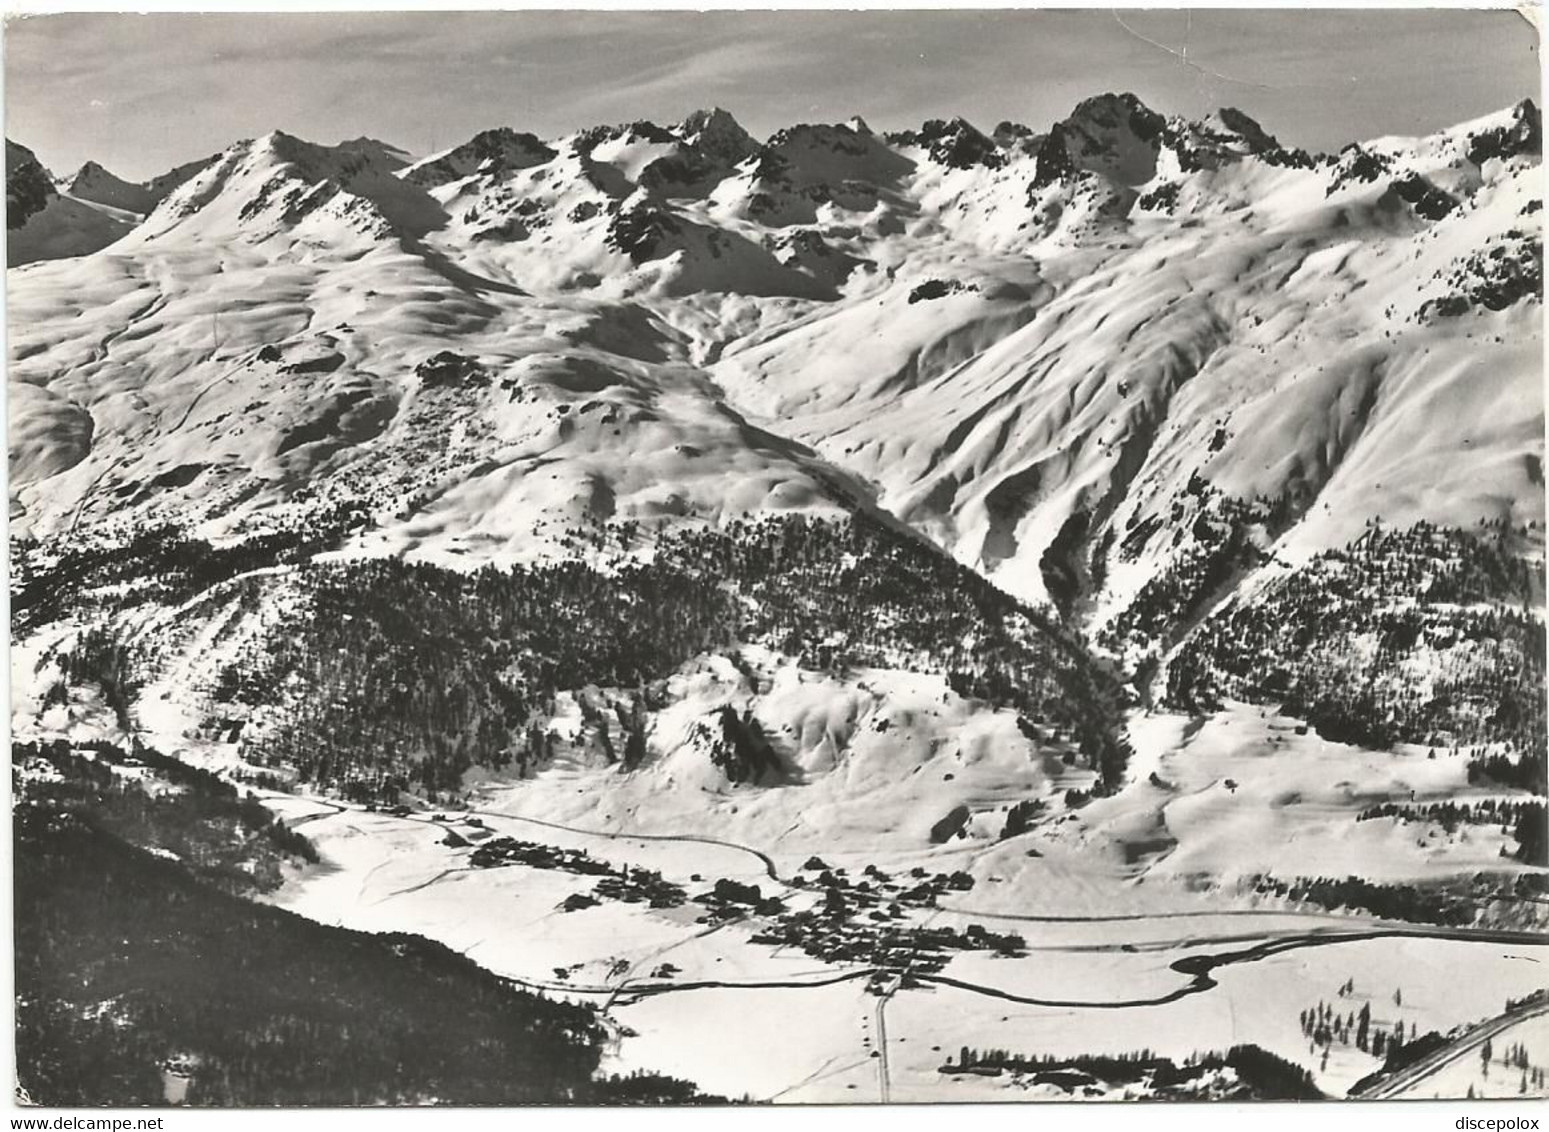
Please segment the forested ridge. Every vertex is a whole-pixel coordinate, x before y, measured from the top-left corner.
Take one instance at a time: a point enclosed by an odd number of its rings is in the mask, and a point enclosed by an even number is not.
[[[364,506],[340,505],[316,510],[292,524],[221,545],[190,535],[171,523],[145,528],[121,538],[61,536],[47,541],[11,539],[11,565],[12,637],[69,616],[116,611],[149,604],[174,605],[247,571],[307,562],[317,553],[335,547],[347,532],[369,522]]]
[[[602,568],[579,560],[463,573],[388,558],[302,565],[282,576],[237,577],[214,598],[235,608],[224,624],[234,626],[282,593],[285,617],[214,671],[208,692],[212,717],[277,708],[278,723],[243,741],[243,757],[362,799],[390,799],[399,790],[454,792],[468,767],[538,767],[547,756],[546,722],[558,693],[594,687],[623,690],[630,700],[616,711],[623,735],[616,754],[626,770],[640,763],[652,684],[698,654],[761,643],[820,671],[887,665],[943,673],[958,692],[1018,710],[1030,732],[1078,749],[1109,785],[1120,780],[1127,750],[1117,732],[1123,704],[1119,687],[1049,615],[1019,604],[968,570],[919,542],[856,515],[844,523],[792,517],[729,524],[725,529],[659,533],[648,554]],[[112,703],[128,703],[156,659],[108,632],[84,633],[64,664],[74,676],[104,685]],[[596,548],[637,546],[640,532],[623,525],[576,532]]]
[[[1165,702],[1182,710],[1209,710],[1224,698],[1279,704],[1286,714],[1306,719],[1326,738],[1382,749],[1403,742],[1437,745],[1503,743],[1517,761],[1542,751],[1545,744],[1544,626],[1530,607],[1542,597],[1542,581],[1529,561],[1513,551],[1511,532],[1488,528],[1466,532],[1420,523],[1401,531],[1374,526],[1350,546],[1326,552],[1212,616],[1188,639],[1169,666]],[[1543,794],[1541,757],[1534,787]]]
[[[1503,908],[1515,904],[1529,906],[1541,903],[1549,885],[1542,874],[1524,871],[1504,880],[1500,874],[1483,873],[1424,883],[1377,883],[1358,877],[1299,877],[1289,880],[1268,876],[1254,877],[1251,890],[1260,895],[1284,898],[1295,904],[1311,904],[1328,909],[1364,912],[1387,919],[1461,927],[1475,923],[1485,912],[1498,916]]]
[[[102,741],[74,746],[62,739],[51,742],[12,742],[12,765],[43,770],[27,778],[18,793],[30,803],[68,812],[83,823],[115,839],[179,861],[195,877],[233,894],[250,895],[274,890],[281,885],[285,864],[317,863],[317,853],[304,836],[292,830],[255,798],[221,777],[140,746],[132,753]]]

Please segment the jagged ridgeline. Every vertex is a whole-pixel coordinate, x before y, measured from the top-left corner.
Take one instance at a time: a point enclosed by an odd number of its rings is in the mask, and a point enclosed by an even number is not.
[[[663,680],[694,656],[760,644],[818,671],[882,665],[943,673],[957,692],[1019,711],[1024,731],[1075,749],[1111,785],[1120,779],[1127,749],[1116,732],[1122,708],[1119,684],[1047,615],[1014,600],[921,541],[859,515],[837,522],[791,517],[732,522],[722,529],[663,531],[647,541],[633,524],[598,525],[578,535],[614,564],[602,568],[576,560],[526,567],[459,572],[387,559],[308,564],[218,583],[184,610],[173,630],[131,634],[109,627],[82,636],[64,665],[69,675],[101,684],[126,711],[144,684],[191,646],[213,658],[202,693],[212,726],[240,728],[244,759],[291,779],[365,798],[391,797],[399,790],[454,792],[473,765],[527,773],[548,761],[556,696],[578,691],[582,710],[602,733],[605,755],[630,771],[648,756],[644,737],[652,711],[663,706]]]

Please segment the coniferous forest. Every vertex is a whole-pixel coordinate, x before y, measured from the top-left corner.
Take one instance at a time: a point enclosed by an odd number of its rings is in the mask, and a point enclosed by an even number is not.
[[[201,599],[231,633],[271,601],[287,611],[212,675],[208,691],[212,719],[276,708],[277,724],[242,743],[245,759],[361,800],[391,800],[399,790],[454,792],[470,766],[531,768],[545,759],[545,723],[558,693],[594,686],[631,691],[639,702],[650,699],[648,686],[701,652],[762,643],[818,671],[886,664],[943,673],[957,692],[1017,710],[1036,734],[1074,747],[1110,786],[1120,781],[1128,750],[1117,732],[1123,696],[1116,681],[1046,614],[1022,605],[939,553],[858,515],[841,524],[792,518],[733,523],[723,530],[661,534],[650,559],[605,571],[579,561],[463,573],[388,559],[305,565],[280,575],[245,576]],[[64,663],[71,676],[101,685],[111,704],[126,704],[159,664],[154,651],[104,630],[83,634]],[[575,534],[598,548],[627,549],[640,538],[631,525],[599,526]],[[630,770],[641,749],[626,743],[619,760]]]
[[[1440,1057],[1499,1036],[1513,1077],[1492,1098],[1543,1076],[1525,1049],[1549,930],[1541,96],[1532,27],[1457,11],[1279,19],[1224,35],[1190,15],[758,13],[748,41],[799,40],[799,90],[771,98],[713,42],[649,17],[597,22],[564,12],[394,14],[381,26],[282,13],[7,23],[7,413],[17,1102],[65,1108],[1311,1099],[1457,1093],[1469,1083]],[[1264,70],[1264,42],[1296,60],[1296,92],[1146,106],[1158,69],[1209,49],[1217,78]],[[110,137],[63,126],[58,62],[85,59]],[[442,137],[516,83],[525,119]],[[1402,970],[1409,1002],[1350,1002],[1356,976]],[[343,106],[317,61],[377,59]],[[1410,66],[1400,79],[1366,64],[1401,43]],[[288,132],[331,111],[335,144]],[[1078,57],[1089,89],[1041,75]],[[232,98],[203,97],[210,56]]]
[[[244,819],[245,804],[213,783],[182,777],[177,829],[132,815],[145,801],[127,802],[107,766],[157,770],[155,752],[93,751],[90,759],[63,746],[22,745],[13,749],[13,766],[35,772],[13,776],[19,801],[14,816],[18,1082],[33,1102],[53,1106],[189,1104],[203,1106],[684,1102],[703,1099],[686,1083],[658,1077],[598,1078],[597,1070],[605,1033],[592,1007],[560,1003],[520,989],[444,947],[413,935],[375,935],[328,927],[237,894],[266,887],[263,873],[221,847]],[[257,837],[266,852],[307,856],[304,839],[292,832],[288,840]]]
[[[1168,670],[1166,702],[1184,710],[1208,710],[1225,698],[1279,704],[1286,714],[1305,719],[1326,738],[1380,749],[1404,742],[1436,746],[1502,744],[1510,753],[1508,763],[1530,770],[1524,785],[1544,793],[1542,752],[1545,745],[1544,628],[1530,608],[1541,582],[1528,562],[1510,552],[1510,532],[1487,529],[1466,533],[1421,523],[1402,531],[1374,527],[1347,548],[1320,554],[1303,567],[1274,579],[1250,600],[1234,603],[1206,620],[1186,642]]]
[[[961,1048],[955,1060],[949,1056],[939,1071],[945,1074],[1020,1075],[1036,1085],[1051,1085],[1073,1095],[1101,1096],[1107,1090],[1144,1085],[1146,1099],[1198,1099],[1209,1096],[1227,1100],[1315,1100],[1323,1097],[1307,1070],[1255,1045],[1236,1045],[1223,1054],[1218,1052],[1194,1053],[1180,1063],[1147,1050],[1117,1055],[1083,1055],[1067,1056],[1029,1055],[1001,1049]],[[1216,1095],[1210,1093],[1210,1075],[1229,1069],[1234,1080]]]

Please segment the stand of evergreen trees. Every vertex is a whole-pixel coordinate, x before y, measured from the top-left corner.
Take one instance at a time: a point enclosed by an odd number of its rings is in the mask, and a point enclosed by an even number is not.
[[[12,635],[99,608],[117,609],[150,603],[175,604],[242,573],[261,568],[305,562],[317,553],[334,548],[350,531],[366,525],[370,519],[363,505],[343,504],[319,510],[285,528],[217,546],[169,524],[139,530],[120,539],[60,537],[43,544],[31,539],[12,539]]]
[[[957,691],[1017,710],[1037,737],[1076,748],[1109,787],[1120,781],[1129,750],[1117,733],[1123,698],[1117,682],[1044,612],[1023,606],[934,549],[858,515],[843,523],[785,517],[657,536],[651,558],[601,570],[580,561],[462,573],[387,558],[303,566],[284,575],[243,576],[221,591],[240,617],[256,615],[275,599],[287,613],[210,680],[211,715],[240,716],[254,708],[278,709],[279,723],[243,740],[243,757],[361,800],[389,801],[408,788],[434,796],[456,792],[468,767],[540,766],[550,754],[547,726],[559,692],[591,688],[636,689],[610,711],[594,705],[591,722],[606,732],[614,716],[622,738],[605,745],[628,770],[643,758],[648,687],[699,653],[761,643],[822,671],[888,665],[943,673]],[[127,705],[158,659],[106,630],[84,633],[65,668],[108,689],[111,703]],[[624,523],[576,533],[596,546],[629,545],[638,532]]]
[[[1514,856],[1525,863],[1536,865],[1549,865],[1549,847],[1546,843],[1546,806],[1540,801],[1504,801],[1486,799],[1471,805],[1449,802],[1421,805],[1388,803],[1366,809],[1356,816],[1358,821],[1396,817],[1407,823],[1411,821],[1435,822],[1450,834],[1461,824],[1499,825],[1519,843]],[[1474,763],[1470,763],[1470,781],[1474,781]]]
[[[18,1083],[36,1103],[54,1107],[341,1105],[682,1103],[705,1100],[689,1083],[647,1074],[599,1079],[596,1072],[605,1035],[593,1010],[527,993],[440,945],[409,934],[375,935],[325,926],[233,894],[241,862],[203,860],[203,850],[238,827],[258,825],[243,799],[187,785],[150,801],[121,781],[127,772],[159,771],[137,756],[94,759],[51,745],[12,751],[17,802],[13,825]],[[261,835],[238,841],[235,851],[264,852]],[[185,851],[172,860],[161,843],[171,833]]]
[[[1331,910],[1360,911],[1388,919],[1462,927],[1473,924],[1487,905],[1495,901],[1540,903],[1549,888],[1549,878],[1535,872],[1509,876],[1481,874],[1428,885],[1374,883],[1360,878],[1298,877],[1290,881],[1265,875],[1256,878],[1253,891]]]
[[[1110,1086],[1136,1085],[1146,1081],[1158,1096],[1188,1097],[1187,1087],[1211,1071],[1232,1068],[1242,1087],[1226,1099],[1279,1100],[1322,1099],[1309,1072],[1255,1045],[1238,1045],[1225,1052],[1192,1053],[1181,1064],[1148,1050],[1112,1055],[1076,1055],[1063,1057],[1019,1054],[1003,1049],[978,1050],[964,1045],[955,1063],[950,1057],[940,1071],[953,1074],[988,1070],[1032,1075],[1035,1082],[1043,1077],[1058,1083],[1071,1071],[1094,1078]]]
[[[279,887],[284,863],[316,863],[319,857],[310,842],[266,809],[250,794],[240,795],[236,787],[217,776],[140,746],[133,755],[105,742],[74,748],[62,739],[49,743],[13,743],[11,750],[13,768],[47,768],[47,775],[28,777],[24,792],[31,803],[71,813],[78,821],[124,842],[174,857],[195,877],[231,893],[262,893]]]
[[[1179,549],[1170,562],[1147,580],[1127,607],[1098,633],[1098,644],[1115,653],[1137,650],[1155,655],[1163,654],[1228,585],[1247,571],[1262,564],[1267,557],[1259,544],[1267,533],[1278,533],[1292,517],[1288,502],[1259,499],[1245,502],[1222,494],[1196,475],[1187,486],[1186,493],[1198,500],[1199,509],[1192,522],[1186,522],[1182,503],[1174,506],[1172,544]],[[1119,558],[1133,561],[1165,528],[1159,519],[1153,518],[1135,524],[1119,543]]]
[[[1418,523],[1402,531],[1374,526],[1347,548],[1323,553],[1301,568],[1269,583],[1263,591],[1212,616],[1192,635],[1169,666],[1166,702],[1182,710],[1212,710],[1225,698],[1280,705],[1285,713],[1307,719],[1324,738],[1381,748],[1404,742],[1435,745],[1498,743],[1528,758],[1545,748],[1545,628],[1528,608],[1543,585],[1528,562],[1513,551],[1513,532],[1490,526],[1469,532]],[[1529,788],[1545,793],[1540,755]],[[1435,673],[1423,683],[1415,678],[1417,668]]]

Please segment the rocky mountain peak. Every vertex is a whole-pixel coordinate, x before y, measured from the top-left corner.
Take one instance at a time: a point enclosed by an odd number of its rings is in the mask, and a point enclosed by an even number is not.
[[[976,167],[997,168],[1005,164],[1006,156],[994,140],[984,134],[962,117],[956,116],[947,120],[931,120],[924,123],[919,133],[920,140],[927,148],[932,160],[949,167],[962,169]]]
[[[594,150],[608,142],[663,144],[673,144],[680,140],[677,135],[651,121],[641,119],[626,123],[597,125],[580,130],[570,138],[570,146],[579,156],[590,156]]]
[[[403,180],[422,187],[431,188],[477,173],[497,176],[544,164],[558,156],[556,151],[531,133],[517,131],[509,127],[499,127],[482,131],[457,147],[409,166],[400,175]]]
[[[996,125],[990,136],[1008,155],[1023,156],[1034,154],[1043,139],[1026,125],[1008,120],[1003,120]]]
[[[1248,142],[1255,152],[1278,149],[1281,145],[1276,138],[1263,129],[1259,123],[1244,112],[1233,107],[1222,107],[1214,116],[1224,128]]]
[[[343,150],[366,153],[386,161],[407,164],[411,159],[411,155],[402,148],[383,141],[365,136],[341,141],[336,148]]]
[[[1071,157],[1067,138],[1066,127],[1061,123],[1056,123],[1037,150],[1035,157],[1036,162],[1032,188],[1037,189],[1067,179],[1079,171]]]
[[[741,125],[731,113],[718,107],[707,110],[702,109],[692,112],[671,131],[688,146],[693,148],[706,158],[733,167],[759,150],[759,144]]]
[[[146,186],[123,180],[95,161],[87,160],[64,186],[66,192],[79,199],[140,213],[148,212],[156,202],[156,197]]]
[[[1542,151],[1542,120],[1540,110],[1531,99],[1524,99],[1512,108],[1506,121],[1500,125],[1477,134],[1470,141],[1468,156],[1477,165],[1494,158],[1506,159],[1520,155],[1540,155]]]
[[[7,229],[18,229],[33,215],[43,209],[57,192],[47,172],[30,149],[7,139],[6,146]]]
[[[1137,96],[1130,92],[1116,93],[1108,92],[1082,100],[1064,121],[1067,128],[1099,135],[1104,135],[1126,130],[1139,139],[1148,140],[1157,136],[1165,124],[1165,117],[1144,104]]]
[[[1141,185],[1155,176],[1156,162],[1168,121],[1131,93],[1104,93],[1081,101],[1068,117],[1055,124],[1039,150],[1035,187],[1081,172],[1097,173],[1112,182],[1127,187]]]

